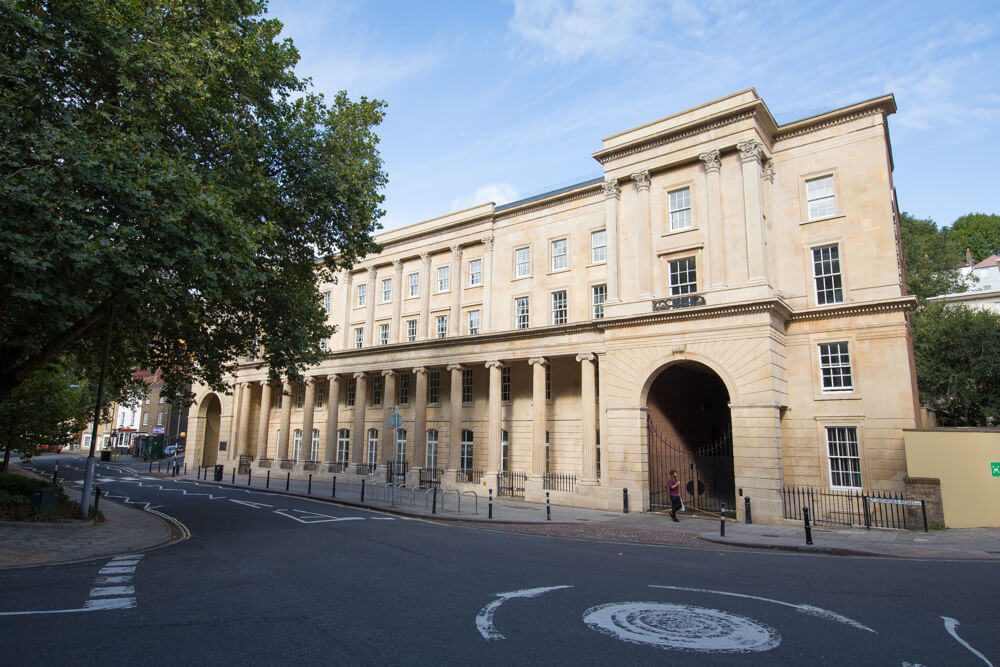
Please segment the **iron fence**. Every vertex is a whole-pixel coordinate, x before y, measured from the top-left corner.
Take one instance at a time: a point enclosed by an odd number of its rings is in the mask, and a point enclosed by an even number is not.
[[[271,468],[273,464],[273,459],[269,458],[261,458],[258,462],[259,467],[264,468]]]
[[[787,519],[802,520],[802,507],[808,507],[811,521],[817,525],[830,525],[859,526],[903,529],[907,527],[905,505],[880,502],[886,500],[905,500],[902,492],[879,490],[830,490],[811,487],[783,487],[783,517]]]
[[[460,483],[464,483],[477,484],[481,483],[484,472],[480,469],[462,469],[457,471],[457,476],[456,481]]]
[[[319,469],[320,463],[319,461],[311,460],[304,460],[303,463],[303,471],[316,471]]]
[[[440,468],[422,468],[419,472],[419,484],[421,488],[440,488],[441,480],[441,476],[444,471]]]
[[[328,462],[327,467],[327,471],[331,473],[343,473],[349,465],[348,463],[344,462]]]
[[[242,475],[246,474],[250,471],[254,457],[253,455],[240,455],[239,459],[238,468],[238,473]]]
[[[405,478],[408,468],[408,462],[404,460],[399,461],[395,461],[395,471],[397,479],[393,479],[393,474],[394,462],[391,461],[386,464],[386,483],[392,483],[401,479],[405,480]]]
[[[575,492],[576,478],[575,474],[549,473],[544,475],[543,486],[543,490]]]
[[[371,463],[353,463],[354,470],[354,474],[361,475],[373,475],[377,468],[377,464]]]
[[[293,468],[295,461],[291,459],[279,459],[279,469],[289,470]]]
[[[525,483],[527,476],[525,472],[509,471],[503,471],[497,474],[497,493],[498,497],[524,498],[525,492]]]

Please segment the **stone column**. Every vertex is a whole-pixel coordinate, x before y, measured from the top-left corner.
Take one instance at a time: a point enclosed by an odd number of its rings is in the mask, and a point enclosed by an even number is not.
[[[417,340],[424,340],[428,339],[428,328],[431,274],[431,257],[429,253],[424,253],[420,255],[421,259],[420,308],[418,322]]]
[[[576,359],[581,365],[581,408],[582,450],[581,454],[582,472],[581,485],[598,485],[596,439],[596,394],[594,361],[595,355],[588,353],[577,354]]]
[[[236,457],[238,444],[237,442],[238,430],[238,423],[240,412],[240,405],[242,398],[243,388],[243,384],[239,383],[234,386],[234,391],[232,405],[232,413],[228,443],[227,460],[232,460]]]
[[[376,268],[373,266],[368,268],[367,279],[365,333],[365,345],[378,346],[378,337],[374,329],[374,317],[376,297],[375,293],[376,287]]]
[[[533,435],[532,440],[531,475],[536,478],[542,478],[545,474],[545,443],[546,421],[545,376],[545,369],[548,363],[544,357],[530,358],[528,362],[532,369],[532,395],[533,399],[532,408]]]
[[[265,380],[261,382],[262,388],[258,424],[257,451],[257,458],[267,458],[267,447],[268,431],[271,406],[271,385]]]
[[[394,413],[390,406],[395,404],[397,373],[393,370],[382,370],[383,382],[383,397],[382,404],[383,408],[382,431],[382,441],[383,445],[382,458],[381,462],[388,465],[393,459],[395,446],[393,430],[389,423],[390,415]]]
[[[353,290],[352,286],[353,280],[353,275],[350,271],[345,271],[346,293],[345,306],[343,314],[343,342],[342,349],[346,350],[352,348],[351,316],[353,304]]]
[[[351,461],[358,464],[366,462],[364,451],[366,445],[367,435],[365,431],[365,414],[367,399],[367,377],[365,373],[360,372],[353,374],[356,381],[353,432],[352,436],[353,444],[351,455]]]
[[[491,330],[492,313],[493,271],[493,261],[494,239],[492,234],[483,238],[484,249],[483,268],[483,289],[482,310],[480,324],[480,331],[488,334]]]
[[[449,318],[449,336],[457,336],[461,334],[460,320],[461,318],[461,299],[463,286],[462,277],[462,263],[461,261],[463,252],[460,245],[451,246],[452,255],[452,259],[449,279],[451,291],[451,302]]]
[[[719,289],[727,287],[725,271],[726,267],[721,198],[721,158],[718,149],[698,155],[703,163],[706,175],[707,212],[709,272],[709,281],[710,289]]]
[[[599,414],[597,420],[601,435],[600,454],[600,484],[605,487],[610,486],[610,470],[609,441],[607,411],[607,387],[608,381],[606,372],[597,372]],[[598,361],[597,371],[601,370],[606,359],[606,353],[597,354]]]
[[[326,436],[326,451],[324,459],[328,462],[336,461],[337,445],[337,435],[339,427],[338,421],[339,417],[339,392],[340,388],[339,375],[331,373],[328,377],[327,431]]]
[[[286,381],[283,385],[282,408],[279,426],[280,431],[278,445],[278,454],[276,458],[281,459],[289,459],[290,421],[292,404],[294,400],[293,387],[291,383]]]
[[[403,265],[401,260],[397,259],[392,261],[393,269],[392,315],[389,336],[389,344],[396,343],[399,341],[400,329],[401,306],[403,298]]]
[[[252,397],[252,383],[244,383],[240,403],[240,413],[237,438],[240,453],[246,455],[251,455],[249,437],[250,406]]]
[[[413,454],[413,466],[423,468],[426,462],[426,429],[427,385],[427,369],[423,367],[416,367],[411,371],[415,377],[415,392],[413,401],[414,409],[414,419]]]
[[[606,230],[607,258],[606,264],[607,278],[607,303],[617,303],[621,301],[619,290],[618,247],[617,212],[620,189],[617,180],[609,180],[604,182],[603,189],[605,200]]]
[[[453,471],[461,468],[461,453],[462,403],[461,397],[462,385],[462,372],[465,368],[458,364],[447,365],[451,380],[450,384],[449,445],[448,469]]]
[[[306,385],[303,410],[302,430],[303,432],[299,458],[300,461],[311,460],[312,433],[314,420],[316,385],[318,378],[312,377],[305,378]]]
[[[763,145],[755,139],[736,144],[741,152],[746,232],[748,276],[750,282],[767,281],[767,272],[765,229],[763,215],[761,173],[761,158],[763,154]]]
[[[637,266],[640,299],[652,300],[654,296],[651,282],[653,245],[650,218],[650,174],[648,170],[644,170],[631,175],[637,196],[638,218],[639,227],[637,237],[638,246],[636,250]]]
[[[488,430],[487,439],[488,451],[487,462],[488,474],[491,479],[500,472],[501,466],[501,373],[502,363],[497,360],[490,360],[485,365],[489,370],[488,419]]]

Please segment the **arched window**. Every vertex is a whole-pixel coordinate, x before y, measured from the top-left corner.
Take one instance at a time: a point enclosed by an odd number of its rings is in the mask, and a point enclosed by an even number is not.
[[[314,428],[312,432],[311,447],[310,460],[315,461],[319,461],[319,430]]]
[[[349,463],[350,437],[350,429],[341,429],[338,431],[337,446],[337,463],[345,465]]]
[[[367,455],[367,463],[370,471],[373,471],[377,465],[378,430],[373,428],[368,430]]]
[[[474,443],[473,440],[473,431],[468,429],[463,429],[461,443],[461,469],[464,471],[471,471],[473,464]]]
[[[301,447],[302,443],[302,432],[299,428],[293,431],[293,447],[292,460],[299,460]]]
[[[397,474],[401,475],[405,474],[406,466],[406,444],[407,430],[400,428],[396,430],[396,437],[394,455],[394,463]]]
[[[426,447],[425,466],[432,469],[437,468],[438,456],[438,431],[435,429],[429,429],[426,434]]]

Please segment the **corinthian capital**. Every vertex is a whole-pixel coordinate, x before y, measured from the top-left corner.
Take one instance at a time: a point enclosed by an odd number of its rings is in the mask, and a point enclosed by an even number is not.
[[[720,153],[717,149],[705,153],[699,154],[699,158],[703,163],[706,173],[719,172],[721,168],[721,162]]]
[[[491,233],[490,235],[483,237],[482,241],[485,247],[485,252],[492,252],[494,244],[494,237]]]
[[[374,280],[376,275],[377,270],[375,266],[370,266],[367,270],[368,279],[370,280]]]
[[[649,190],[650,186],[650,174],[648,170],[644,170],[639,172],[631,174],[634,187],[638,190],[643,190],[641,189]]]
[[[604,194],[606,198],[614,197],[617,198],[620,194],[620,186],[617,180],[612,179],[604,181],[602,186]]]
[[[738,143],[737,146],[741,153],[741,158],[743,161],[760,160],[763,154],[763,144],[755,139],[752,139],[747,141]]]
[[[766,166],[762,170],[761,175],[763,180],[767,180],[769,182],[773,184],[775,177],[775,171],[773,167],[772,161],[769,161]]]
[[[454,259],[460,259],[463,253],[461,245],[456,244],[451,246],[450,247]]]

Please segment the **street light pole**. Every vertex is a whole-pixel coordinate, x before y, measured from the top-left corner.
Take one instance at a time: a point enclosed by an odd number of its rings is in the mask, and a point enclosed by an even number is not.
[[[98,386],[97,395],[89,453],[86,464],[81,503],[81,517],[85,519],[89,518],[90,502],[90,496],[93,484],[95,461],[94,455],[103,398],[104,381],[109,357],[114,311],[114,301],[112,301],[105,340]]]

